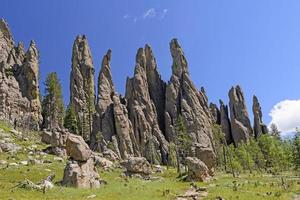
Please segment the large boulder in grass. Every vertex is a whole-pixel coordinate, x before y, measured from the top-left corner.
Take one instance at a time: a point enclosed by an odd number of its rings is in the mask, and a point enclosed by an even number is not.
[[[204,162],[203,162],[199,159],[195,157],[187,157],[186,159],[186,163],[188,167],[188,173],[187,180],[190,181],[204,181],[209,179],[210,178],[209,171],[208,167],[206,166]]]
[[[41,135],[41,141],[46,144],[51,144],[51,142],[52,132],[44,130]]]
[[[73,160],[80,161],[87,161],[91,156],[92,152],[89,147],[85,142],[81,136],[70,134],[67,139],[66,144],[67,155],[71,157]]]
[[[93,188],[99,188],[100,186],[100,178],[96,168],[94,164],[92,157],[85,162],[73,161],[68,161],[64,171],[64,174],[62,182],[61,182],[63,186],[69,187],[82,188],[88,189]]]
[[[146,159],[147,158],[141,157],[131,157],[121,163],[122,166],[126,168],[126,174],[130,176],[134,174],[138,174],[144,176],[148,176],[152,173],[151,169],[151,165],[150,164]]]

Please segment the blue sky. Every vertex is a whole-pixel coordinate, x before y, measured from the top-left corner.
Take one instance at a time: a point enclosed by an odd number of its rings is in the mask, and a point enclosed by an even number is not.
[[[2,0],[0,17],[7,19],[16,41],[23,41],[27,47],[31,38],[35,40],[40,51],[42,82],[49,72],[56,71],[62,81],[65,101],[69,101],[69,80],[71,65],[71,54],[73,42],[77,34],[84,34],[88,37],[97,76],[103,55],[111,47],[113,54],[111,66],[115,85],[119,93],[124,94],[126,77],[133,74],[136,50],[146,43],[151,45],[157,60],[160,73],[165,81],[170,79],[172,61],[169,51],[169,41],[174,37],[178,38],[185,52],[189,65],[191,77],[198,88],[204,86],[211,101],[216,102],[220,98],[228,103],[228,91],[232,85],[240,84],[244,90],[250,114],[252,105],[252,95],[256,93],[261,103],[265,120],[268,124],[272,120],[268,114],[275,104],[287,99],[295,100],[300,98],[300,22],[300,1],[268,0],[235,0],[217,1],[197,0],[193,1],[157,0],[144,1],[138,0],[114,0],[106,1],[90,0],[86,1],[72,0],[36,0],[24,1]]]

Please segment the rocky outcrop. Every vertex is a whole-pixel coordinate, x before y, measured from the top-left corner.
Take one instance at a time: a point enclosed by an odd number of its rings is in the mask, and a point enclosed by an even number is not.
[[[32,40],[26,54],[22,43],[19,43],[16,47],[11,33],[6,22],[2,19],[0,22],[0,119],[8,121],[24,128],[38,130],[42,121],[41,110],[41,105],[39,97],[39,58],[38,51],[34,42]]]
[[[188,173],[187,180],[192,181],[205,181],[209,179],[210,177],[209,173],[207,172],[209,171],[207,167],[204,162],[203,162],[199,159],[195,157],[188,157],[186,158],[186,162],[188,169]]]
[[[132,123],[133,128],[136,142],[135,146],[136,146],[139,153],[153,163],[159,164],[162,161],[166,163],[168,147],[168,143],[163,134],[161,130],[159,125],[158,116],[155,105],[150,95],[148,82],[147,75],[147,65],[146,67],[147,59],[144,48],[140,48],[137,53],[136,60],[136,65],[133,78],[127,79],[126,88],[126,93],[125,97],[128,102],[128,106],[129,117]],[[152,91],[154,96],[154,83],[151,83]],[[157,104],[162,99],[157,98],[156,100]],[[151,68],[149,73],[156,68]],[[150,51],[149,47],[145,47],[149,49],[146,51]],[[160,82],[159,81],[159,85],[164,83]],[[159,76],[155,78],[159,79]],[[153,57],[149,57],[153,59]],[[159,90],[162,88],[158,88]],[[161,93],[162,91],[158,92]]]
[[[170,80],[166,88],[166,113],[165,111],[166,135],[168,140],[171,141],[174,139],[174,126],[177,119],[179,115],[182,115],[187,129],[187,133],[191,135],[194,145],[197,144],[200,149],[204,149],[210,153],[212,161],[216,159],[215,155],[212,142],[212,128],[211,130],[212,121],[207,102],[207,98],[204,92],[199,92],[194,85],[189,76],[188,65],[183,52],[177,40],[173,39],[170,44],[171,53],[173,60],[172,71],[172,75]],[[206,164],[210,165],[206,160],[202,160]]]
[[[262,116],[261,107],[256,96],[254,94],[253,99],[253,104],[252,108],[254,119],[254,125],[253,129],[255,138],[257,138],[263,134],[267,134],[268,133],[268,129],[266,125],[264,124],[262,120]]]
[[[251,124],[249,118],[245,101],[244,95],[240,86],[235,86],[237,87],[232,87],[229,92],[229,100],[230,100],[229,104],[230,108],[231,128],[232,135],[235,146],[236,145],[243,141],[244,142],[248,141],[251,136],[253,136],[253,134]]]
[[[91,137],[91,148],[100,152],[105,150],[107,141],[112,141],[112,139],[116,134],[114,121],[113,98],[115,93],[110,67],[111,54],[113,53],[109,49],[106,54],[103,58],[100,72],[98,78],[98,91],[96,107],[96,112],[94,116],[93,127],[93,133]]]
[[[84,35],[82,36],[78,36],[74,42],[72,54],[72,69],[70,77],[70,102],[74,107],[76,114],[77,121],[80,126],[79,132],[83,135],[85,140],[89,140],[90,135],[92,131],[92,120],[95,108],[95,97],[94,74],[94,69],[91,52],[88,43],[87,39]]]
[[[69,187],[84,188],[99,188],[100,186],[99,173],[98,175],[97,169],[95,165],[94,160],[92,157],[92,152],[81,136],[77,136],[72,134],[70,134],[67,139],[66,146],[67,153],[70,158],[65,168],[62,182],[61,182],[63,186]]]
[[[165,95],[166,83],[162,80],[160,75],[158,72],[157,67],[156,60],[153,54],[152,48],[148,45],[146,44],[144,49],[146,62],[145,61],[146,67],[146,71],[148,87],[150,97],[154,104],[156,109],[157,117],[160,128],[164,133],[165,127],[164,115],[165,109]]]
[[[233,142],[231,130],[231,125],[228,112],[228,106],[224,104],[222,100],[220,100],[220,123],[223,134],[224,132],[225,138],[227,145],[229,145]]]
[[[221,116],[220,118],[220,112],[216,104],[212,103],[211,102],[209,106],[211,115],[212,115],[213,123],[220,125],[221,123],[221,118],[220,120]]]

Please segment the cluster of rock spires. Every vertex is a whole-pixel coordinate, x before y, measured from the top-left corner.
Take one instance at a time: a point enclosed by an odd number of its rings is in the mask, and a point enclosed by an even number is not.
[[[70,105],[74,106],[77,121],[84,140],[89,142],[90,148],[95,151],[104,152],[113,150],[119,158],[124,160],[133,157],[144,157],[153,164],[167,163],[169,159],[169,144],[174,141],[175,133],[175,123],[180,115],[183,119],[188,133],[192,139],[190,156],[202,161],[212,175],[216,158],[214,147],[212,128],[213,123],[219,124],[224,132],[227,144],[233,143],[237,145],[240,141],[247,141],[252,135],[256,137],[267,132],[267,127],[263,124],[261,110],[257,98],[253,98],[254,128],[252,129],[248,115],[243,92],[239,86],[232,88],[229,93],[230,118],[228,108],[221,100],[219,109],[215,104],[208,105],[208,100],[204,88],[197,90],[189,75],[188,64],[183,51],[175,38],[170,43],[170,50],[173,61],[171,78],[167,83],[162,80],[157,68],[157,64],[151,48],[148,44],[143,48],[139,48],[137,52],[133,78],[127,78],[125,96],[123,97],[115,91],[110,66],[113,51],[109,50],[104,56],[98,77],[97,90],[95,88],[94,77],[95,71],[90,48],[87,39],[84,35],[76,38],[74,42],[72,54],[72,67],[70,79]],[[6,22],[1,19],[0,26],[0,118],[33,129],[38,129],[42,121],[41,112],[41,104],[39,98],[39,62],[38,51],[33,41],[25,54],[22,43],[15,45]]]
[[[27,51],[25,53],[23,43],[19,42],[16,46],[7,23],[2,18],[0,21],[0,119],[14,123],[24,127],[37,130],[42,121],[41,108],[39,89],[39,53],[34,42],[32,40]]]
[[[222,100],[220,100],[220,108],[218,108],[216,104],[210,103],[210,110],[213,117],[214,123],[219,124],[222,130],[225,135],[226,143],[229,144],[233,143],[237,146],[240,142],[244,142],[248,141],[252,137],[256,138],[263,134],[266,134],[268,131],[267,126],[263,123],[262,118],[262,114],[260,105],[256,96],[253,96],[253,105],[252,109],[254,118],[254,124],[252,128],[248,113],[244,96],[243,92],[240,86],[236,86],[231,88],[228,95],[229,96],[230,118],[228,112],[228,106],[224,104]]]

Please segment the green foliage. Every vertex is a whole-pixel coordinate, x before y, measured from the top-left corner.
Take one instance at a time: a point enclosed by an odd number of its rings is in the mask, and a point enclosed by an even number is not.
[[[45,128],[47,128],[51,129],[57,127],[62,127],[63,125],[64,113],[64,105],[63,101],[61,84],[55,72],[48,74],[45,83],[45,95],[42,102],[42,112],[44,120],[44,124]]]
[[[180,115],[179,115],[176,121],[175,126],[175,134],[174,141],[176,146],[177,162],[177,169],[180,175],[181,174],[180,165],[180,164],[184,164],[185,166],[185,158],[188,156],[190,148],[192,144],[192,139],[190,135],[189,133],[188,135],[186,128],[185,123],[182,116]]]
[[[66,112],[65,118],[64,121],[64,127],[68,129],[71,132],[75,134],[78,134],[78,123],[76,117],[75,110],[73,104],[70,104],[67,109]]]
[[[296,169],[300,169],[300,134],[297,130],[297,132],[294,138],[293,139],[292,143],[293,145],[292,151],[293,153],[292,152],[293,159],[293,163]]]
[[[169,145],[169,156],[168,158],[169,166],[174,167],[178,166],[177,165],[176,150],[176,146],[172,141]]]

